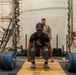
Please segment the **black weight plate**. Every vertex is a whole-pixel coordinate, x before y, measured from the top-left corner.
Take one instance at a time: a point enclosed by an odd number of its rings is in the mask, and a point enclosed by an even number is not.
[[[4,60],[4,56],[6,52],[1,52],[0,55],[0,67],[1,69],[5,69],[5,67],[3,63],[5,62],[3,62]]]

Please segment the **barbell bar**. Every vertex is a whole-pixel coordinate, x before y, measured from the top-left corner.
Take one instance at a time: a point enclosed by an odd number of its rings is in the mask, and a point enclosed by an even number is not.
[[[23,59],[17,58],[12,60],[14,61],[12,62],[23,62],[27,61],[27,59]],[[40,60],[36,59],[38,60],[31,60],[31,62],[35,61],[44,62],[51,62],[53,60],[48,59],[50,60]],[[54,60],[54,62],[64,62],[62,63],[66,62],[65,63],[70,61],[66,60]]]
[[[54,60],[54,62],[64,62],[62,63],[67,62],[68,62],[68,60],[62,61],[64,60]],[[42,60],[39,62],[52,62],[52,60]],[[35,60],[31,60],[31,62],[33,61]],[[39,61],[39,60],[38,59],[38,61]]]

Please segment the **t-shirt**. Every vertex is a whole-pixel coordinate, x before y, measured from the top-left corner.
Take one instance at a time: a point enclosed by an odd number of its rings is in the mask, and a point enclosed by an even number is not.
[[[50,42],[50,40],[47,34],[43,32],[43,33],[41,37],[38,37],[36,32],[32,34],[29,40],[29,42],[34,43],[38,46],[42,46],[46,44],[48,42]]]

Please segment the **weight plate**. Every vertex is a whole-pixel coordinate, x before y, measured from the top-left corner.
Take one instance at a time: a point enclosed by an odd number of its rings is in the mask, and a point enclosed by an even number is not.
[[[15,69],[16,65],[16,62],[13,62],[13,59],[16,59],[16,56],[14,52],[8,52],[5,57],[5,61],[4,62],[6,69],[10,69],[11,70]]]
[[[66,63],[66,69],[69,71],[71,71],[72,67],[72,62],[71,55],[72,54],[68,53],[66,55],[66,60],[68,60],[68,63]]]
[[[73,53],[74,61],[74,71],[76,71],[76,53]]]
[[[0,67],[1,69],[5,69],[4,62],[4,57],[6,53],[7,52],[1,52],[0,55]]]

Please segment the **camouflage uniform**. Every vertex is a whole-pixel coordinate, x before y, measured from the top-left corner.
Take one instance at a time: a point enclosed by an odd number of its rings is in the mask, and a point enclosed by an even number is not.
[[[50,39],[52,39],[52,35],[50,26],[48,25],[44,25],[43,27],[43,31],[48,35]]]

